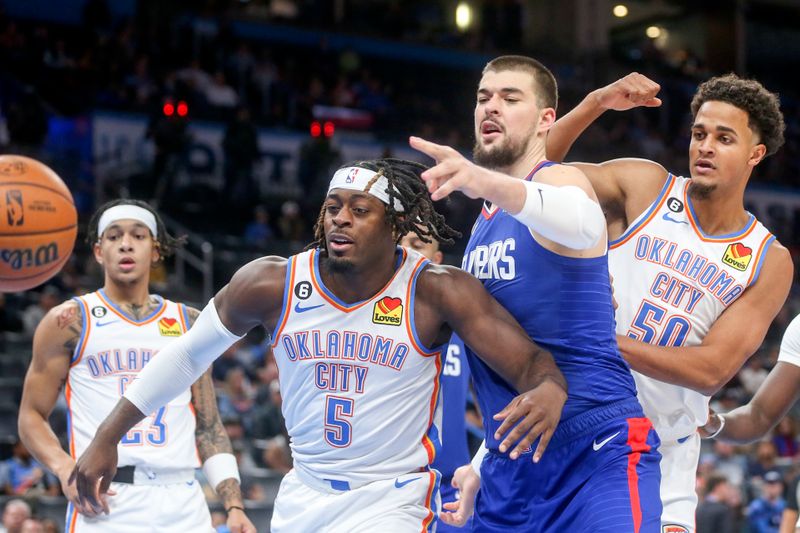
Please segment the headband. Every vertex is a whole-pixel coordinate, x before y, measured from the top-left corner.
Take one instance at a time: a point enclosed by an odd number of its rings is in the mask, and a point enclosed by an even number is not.
[[[158,238],[157,226],[154,214],[148,210],[141,207],[129,204],[120,204],[112,207],[103,212],[98,223],[98,237],[102,235],[106,228],[111,224],[119,220],[128,219],[139,221],[149,228],[154,239]]]
[[[368,184],[378,173],[371,170],[359,167],[344,167],[335,172],[329,186],[328,193],[334,189],[343,189],[356,190],[369,193],[383,202],[388,205],[389,203],[389,196],[388,192],[389,186],[387,178],[381,175],[367,191]],[[399,200],[395,197],[394,202],[394,211],[403,212],[403,207]]]

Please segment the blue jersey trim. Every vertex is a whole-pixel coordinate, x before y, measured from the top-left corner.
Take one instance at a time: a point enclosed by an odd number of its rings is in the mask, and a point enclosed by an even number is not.
[[[194,325],[190,323],[189,318],[188,311],[184,303],[179,303],[178,306],[179,312],[186,328],[186,332]]]
[[[735,238],[749,231],[756,221],[755,216],[748,212],[749,217],[747,222],[743,228],[732,233],[723,235],[708,235],[702,228],[696,215],[688,190],[685,196],[687,208],[690,216],[694,222],[694,226],[703,238],[711,241],[724,240]]]
[[[116,304],[106,295],[105,291],[102,288],[98,290],[104,302],[108,304],[114,311],[134,324],[139,325],[146,323],[159,313],[162,312],[165,306],[165,300],[159,295],[155,294],[151,296],[156,298],[159,304],[152,312],[143,318],[138,320],[131,317],[120,307]]]
[[[271,347],[274,348],[278,340],[278,334],[284,323],[286,316],[290,309],[290,287],[294,272],[295,261],[297,256],[291,256],[288,260],[284,286],[282,308],[274,329],[271,333],[271,338],[272,340]]]
[[[316,283],[327,298],[343,308],[344,311],[349,311],[375,298],[376,295],[381,293],[389,285],[407,257],[407,253],[403,247],[397,245],[396,250],[401,253],[396,253],[396,260],[393,274],[389,281],[379,292],[363,300],[351,303],[347,303],[343,301],[327,288],[321,277],[319,262],[320,253],[318,249],[313,251],[314,268],[312,274]]]
[[[447,345],[446,343],[435,346],[429,349],[422,343],[418,335],[416,327],[414,310],[415,306],[416,288],[417,281],[419,276],[430,262],[425,258],[417,267],[411,278],[410,291],[410,295],[408,299],[408,326],[413,338],[414,342],[423,354],[427,356],[431,356],[441,352],[443,347]]]
[[[675,180],[673,173],[668,173],[667,179],[656,197],[647,210],[641,215],[637,219],[633,225],[629,227],[616,239],[609,242],[609,246],[614,246],[636,232],[649,221],[651,217],[661,204],[661,201],[670,190]]]
[[[73,297],[72,300],[76,301],[80,307],[81,311],[81,332],[79,341],[74,350],[70,360],[71,365],[75,364],[78,360],[82,352],[86,337],[88,322],[89,318],[86,316],[89,310],[87,305],[78,297]]]
[[[753,279],[748,286],[754,285],[757,281],[759,277],[761,270],[766,258],[768,249],[771,245],[776,239],[775,235],[771,235],[767,240],[763,247],[763,251],[757,261],[756,269],[754,274]]]

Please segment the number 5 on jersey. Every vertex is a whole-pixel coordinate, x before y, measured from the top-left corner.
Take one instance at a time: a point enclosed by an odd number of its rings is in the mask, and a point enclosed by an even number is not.
[[[324,436],[326,442],[334,447],[340,448],[349,446],[352,441],[352,427],[348,419],[352,417],[354,412],[354,399],[332,396],[327,396],[326,401],[325,413]]]

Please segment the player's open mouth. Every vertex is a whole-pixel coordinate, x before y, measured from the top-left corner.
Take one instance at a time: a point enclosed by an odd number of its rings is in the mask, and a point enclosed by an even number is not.
[[[353,240],[343,235],[339,234],[329,236],[329,248],[333,251],[337,252],[341,252],[346,250],[354,244]]]
[[[698,174],[706,174],[712,172],[716,167],[709,160],[703,159],[698,159],[695,163],[694,167]]]
[[[119,265],[122,270],[129,271],[133,269],[135,267],[136,263],[132,258],[123,258],[119,261]]]
[[[489,120],[487,120],[483,122],[482,121],[480,129],[481,137],[485,140],[489,140],[493,139],[498,136],[502,133],[502,128],[497,124]]]

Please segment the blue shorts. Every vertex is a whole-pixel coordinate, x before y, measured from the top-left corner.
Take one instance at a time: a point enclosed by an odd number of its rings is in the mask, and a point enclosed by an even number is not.
[[[440,489],[442,508],[440,512],[446,512],[443,508],[444,503],[451,502],[456,500],[456,490],[451,486],[452,476],[442,477]],[[472,518],[470,518],[463,527],[454,527],[445,523],[440,519],[438,519],[436,533],[464,533],[470,531],[472,526]]]
[[[661,501],[659,496],[660,474],[659,439],[649,420],[644,417],[638,402],[625,401],[589,411],[561,423],[540,462],[534,465],[531,451],[514,460],[490,450],[481,466],[481,488],[478,494],[472,530],[478,532],[506,532],[511,531],[573,533],[581,532],[636,533],[660,532]]]

